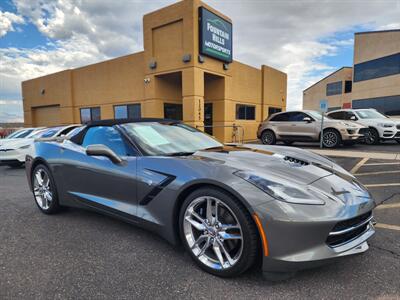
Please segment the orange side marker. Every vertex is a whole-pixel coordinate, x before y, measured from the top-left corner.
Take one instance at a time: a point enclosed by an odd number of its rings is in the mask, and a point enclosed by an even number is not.
[[[259,232],[261,236],[263,247],[264,252],[264,256],[268,256],[269,254],[268,244],[266,236],[260,220],[257,214],[255,213],[254,212],[253,217],[254,219],[258,228]]]

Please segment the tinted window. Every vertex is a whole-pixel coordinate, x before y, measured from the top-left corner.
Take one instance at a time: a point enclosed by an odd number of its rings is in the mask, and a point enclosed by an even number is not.
[[[124,156],[128,155],[129,148],[128,148],[119,132],[115,128],[107,126],[101,126],[97,127],[92,127],[87,131],[83,140],[82,146],[85,147],[96,144],[101,144],[107,146],[117,154],[117,155]]]
[[[289,121],[288,120],[288,113],[281,113],[283,114],[279,114],[271,118],[270,121],[281,122]]]
[[[326,95],[329,96],[333,95],[342,94],[342,81],[337,81],[339,82],[335,82],[327,84],[326,89]]]
[[[357,118],[355,119],[359,119],[355,116],[355,114],[351,112],[344,112],[344,114],[343,118],[346,120],[351,120],[351,116],[352,118],[353,116]]]
[[[393,75],[400,74],[400,53],[396,53],[398,54],[391,55],[361,63],[354,65],[354,80],[355,82]]]
[[[26,130],[17,134],[12,137],[13,138],[24,138],[31,134],[33,131],[33,129],[28,129],[30,130]]]
[[[164,103],[164,118],[176,120],[181,120],[183,119],[182,106],[181,104],[178,104]]]
[[[91,108],[82,108],[80,109],[81,123],[86,123],[92,121],[96,121],[101,119],[100,107],[93,107]]]
[[[43,138],[47,138],[52,137],[62,128],[58,127],[56,128],[52,128],[45,131],[37,137]]]
[[[331,113],[330,112],[328,116],[333,119],[337,119],[342,120],[344,119],[344,112],[340,111],[341,112],[335,112]]]
[[[256,106],[236,104],[236,119],[241,120],[255,120],[255,107]]]
[[[309,116],[301,112],[291,112],[287,114],[289,115],[289,121],[294,122],[298,122],[303,121],[304,118]]]
[[[400,95],[395,95],[397,96],[390,96],[373,98],[352,100],[352,108],[355,109],[362,109],[373,108],[386,115],[400,115]]]
[[[120,105],[118,106],[114,106],[114,118],[117,119],[124,119],[128,118],[128,113],[127,106],[125,105]]]
[[[345,93],[351,93],[352,91],[352,81],[345,81]]]
[[[128,105],[128,118],[136,119],[141,118],[141,104],[131,104],[133,105]]]

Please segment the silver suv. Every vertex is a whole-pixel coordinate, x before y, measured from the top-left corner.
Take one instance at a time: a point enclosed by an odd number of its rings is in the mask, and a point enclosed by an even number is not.
[[[272,115],[259,126],[257,135],[263,144],[274,144],[278,141],[283,141],[287,146],[295,142],[314,142],[320,140],[321,126],[322,115],[318,111],[305,110],[303,111],[293,111],[277,113]],[[331,148],[339,146],[341,144],[355,144],[358,140],[363,138],[368,132],[368,128],[354,122],[334,120],[325,116],[324,123],[324,127],[322,141],[324,147]]]

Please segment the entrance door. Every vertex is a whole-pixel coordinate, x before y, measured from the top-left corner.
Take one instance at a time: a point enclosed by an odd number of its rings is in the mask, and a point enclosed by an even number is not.
[[[213,135],[213,128],[211,127],[213,124],[213,107],[212,103],[205,103],[204,106],[204,118],[205,132],[210,135]]]

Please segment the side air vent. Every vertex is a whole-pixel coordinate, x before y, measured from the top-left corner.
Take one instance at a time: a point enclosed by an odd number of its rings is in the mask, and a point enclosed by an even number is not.
[[[293,164],[297,166],[305,166],[309,165],[309,163],[305,161],[301,160],[300,159],[288,156],[285,156],[284,158],[284,162],[285,161],[289,163]]]

